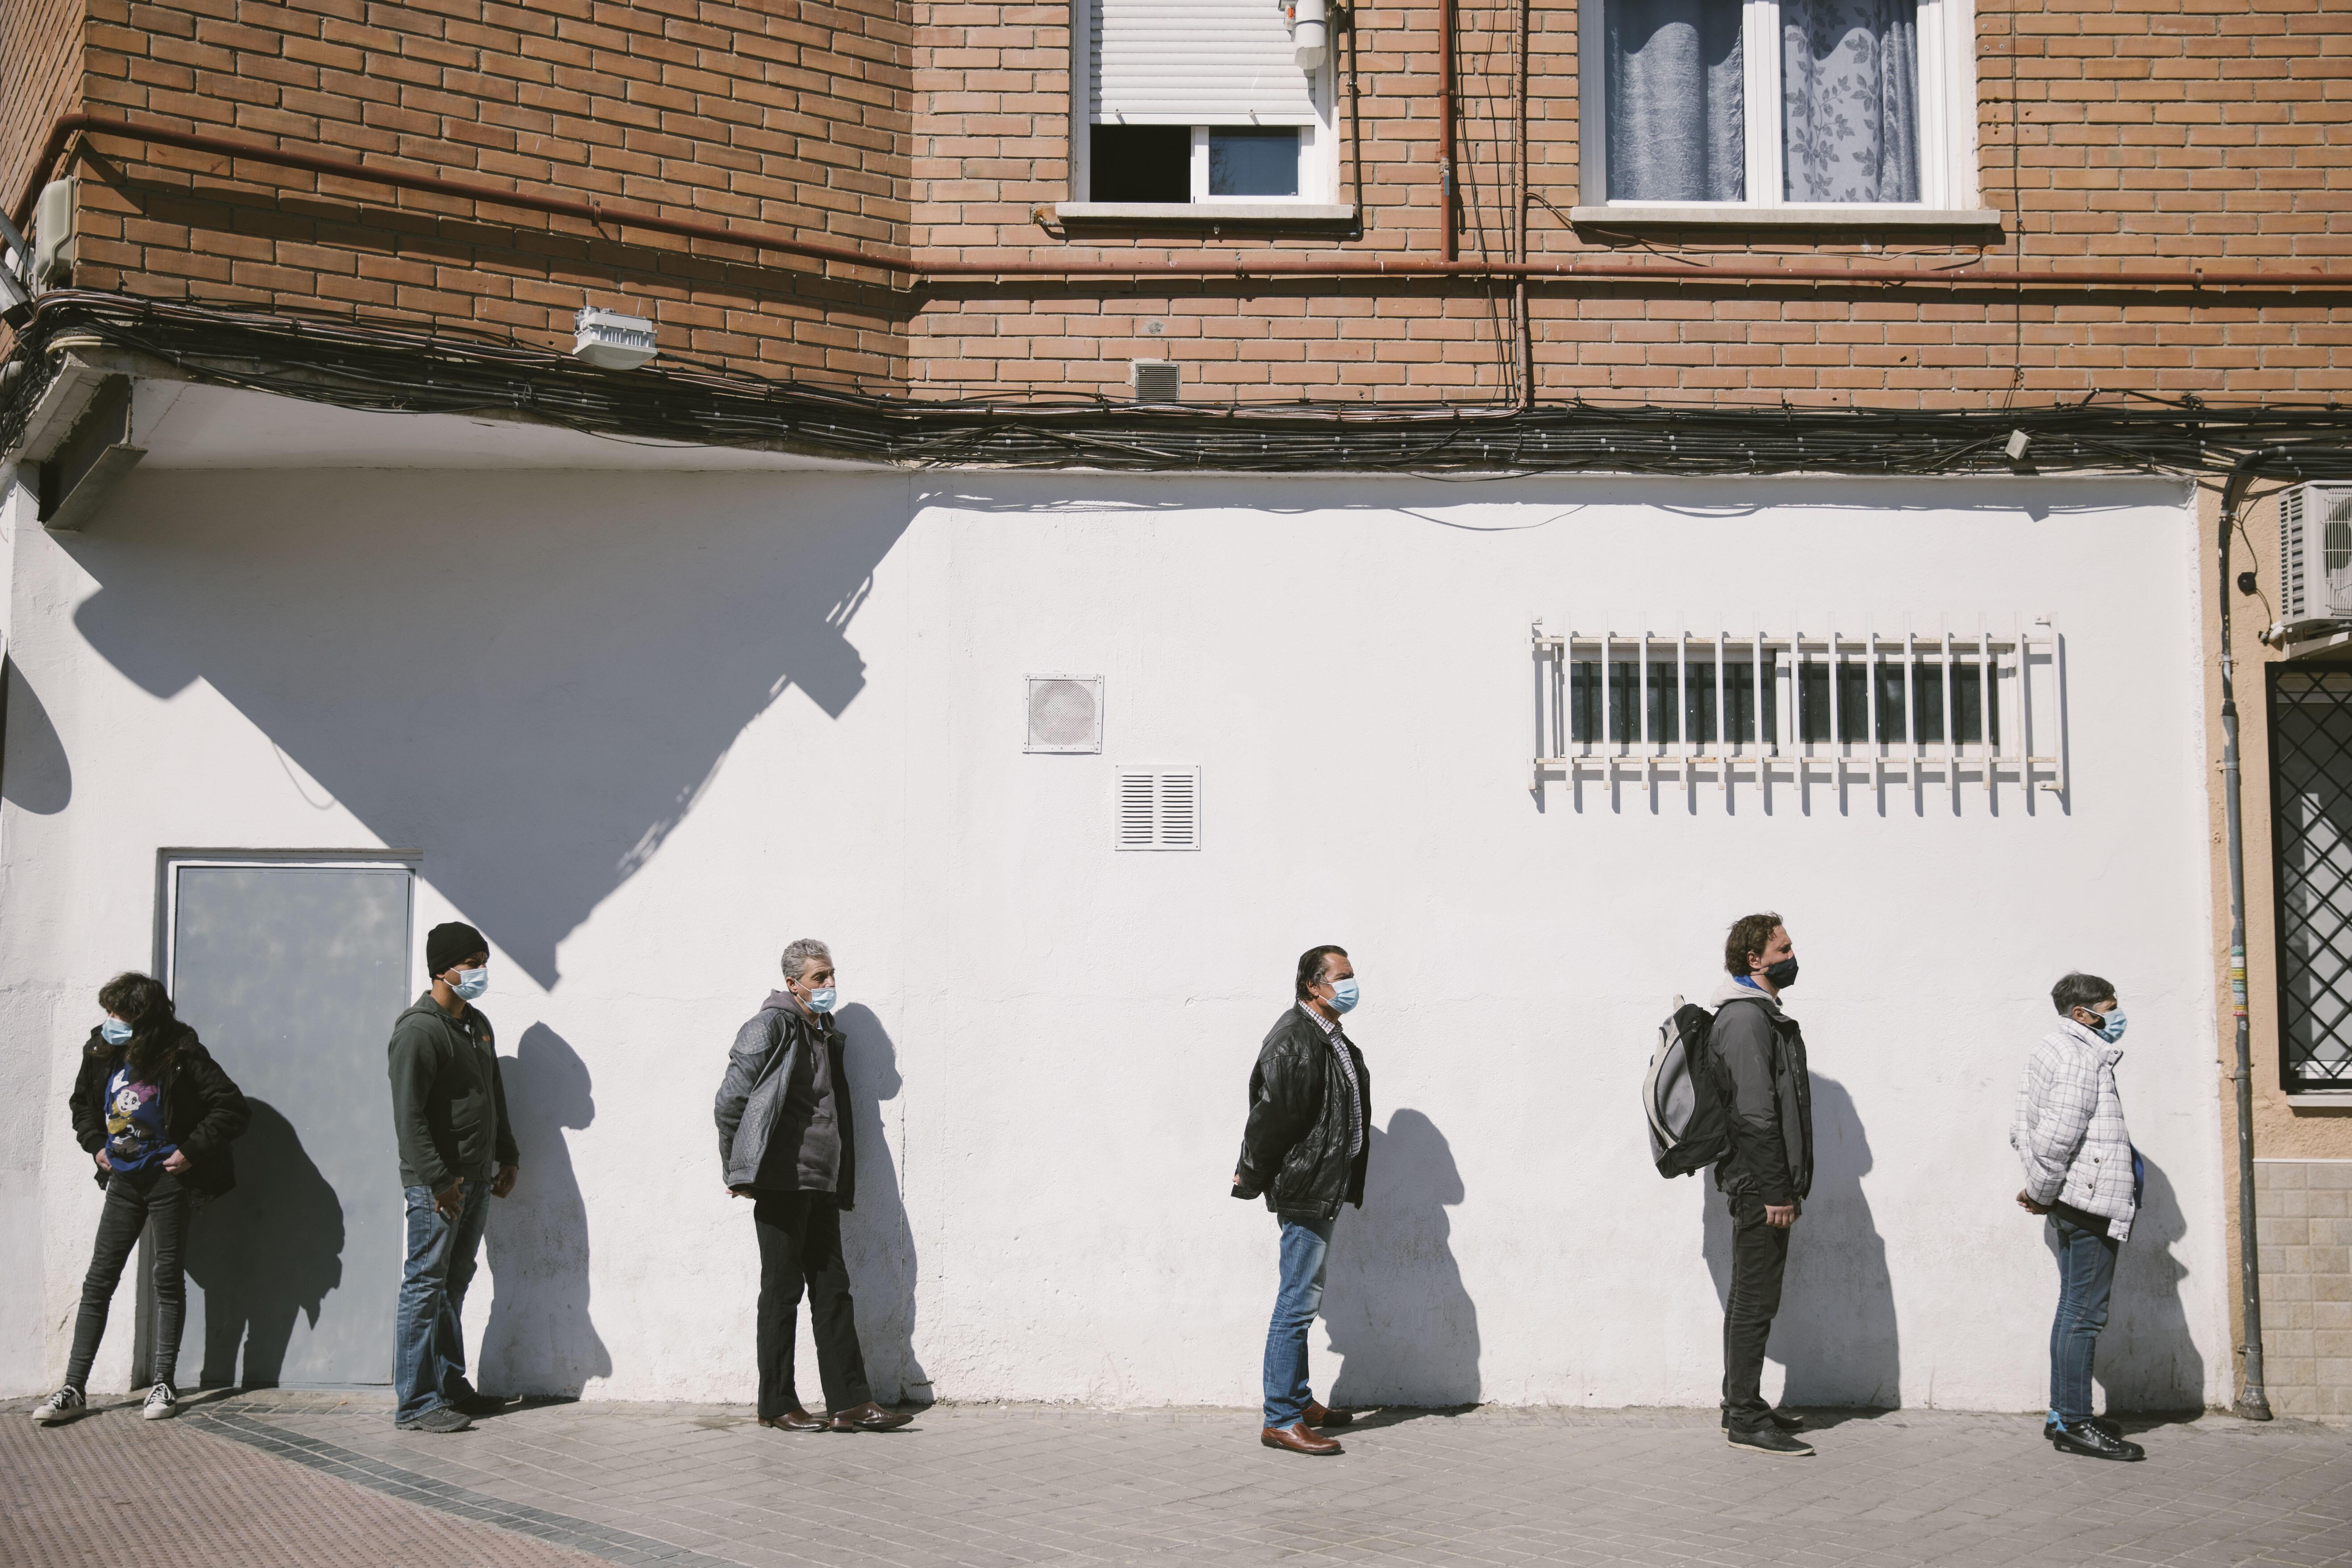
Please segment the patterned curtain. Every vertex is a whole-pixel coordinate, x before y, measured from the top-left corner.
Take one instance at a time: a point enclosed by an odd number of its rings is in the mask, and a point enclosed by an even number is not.
[[[1784,199],[1793,203],[1915,202],[1920,199],[1916,19],[1918,0],[1780,0],[1782,28]]]
[[[1614,201],[1738,201],[1745,199],[1745,127],[1740,0],[1606,0],[1606,121],[1608,196]]]

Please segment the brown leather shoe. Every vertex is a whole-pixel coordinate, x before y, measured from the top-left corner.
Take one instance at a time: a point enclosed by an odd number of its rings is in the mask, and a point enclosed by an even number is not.
[[[1348,1426],[1356,1417],[1350,1413],[1332,1410],[1318,1402],[1309,1402],[1303,1416],[1303,1424],[1310,1428],[1318,1429]]]
[[[804,1409],[795,1406],[776,1418],[760,1417],[758,1423],[761,1426],[795,1433],[817,1433],[828,1430],[831,1425],[825,1417],[814,1415]]]
[[[1336,1456],[1345,1451],[1339,1443],[1312,1431],[1303,1421],[1287,1428],[1261,1428],[1261,1441],[1264,1446],[1317,1457]]]
[[[831,1419],[830,1429],[836,1432],[887,1432],[905,1426],[914,1420],[914,1415],[891,1412],[872,1400],[862,1405],[835,1413]]]

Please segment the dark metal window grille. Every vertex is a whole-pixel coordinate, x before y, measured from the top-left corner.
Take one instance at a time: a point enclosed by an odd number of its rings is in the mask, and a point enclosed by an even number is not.
[[[2268,680],[2282,1079],[2287,1090],[2352,1087],[2352,668],[2273,665]]]

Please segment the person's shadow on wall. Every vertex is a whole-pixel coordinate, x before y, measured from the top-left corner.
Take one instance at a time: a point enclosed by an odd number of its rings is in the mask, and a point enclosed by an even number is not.
[[[1344,1360],[1324,1399],[1333,1405],[1444,1407],[1475,1404],[1481,1393],[1478,1317],[1451,1249],[1448,1208],[1465,1201],[1465,1186],[1447,1140],[1425,1114],[1411,1109],[1393,1111],[1386,1131],[1371,1129],[1364,1204],[1360,1211],[1343,1209],[1329,1253],[1323,1318],[1330,1349]]]
[[[1786,1369],[1781,1402],[1799,1408],[1894,1408],[1901,1406],[1899,1334],[1885,1243],[1860,1181],[1874,1166],[1872,1152],[1853,1099],[1842,1083],[1811,1074],[1814,1177],[1790,1240],[1781,1302],[1768,1345],[1768,1357]],[[1696,1176],[1706,1187],[1703,1249],[1720,1304],[1727,1303],[1731,1282],[1732,1227],[1728,1206],[1709,1172]]]
[[[2099,1335],[2095,1371],[2111,1413],[2151,1413],[2200,1410],[2205,1403],[2205,1363],[2190,1332],[2179,1287],[2189,1269],[2172,1256],[2171,1247],[2187,1234],[2187,1221],[2168,1174],[2142,1152],[2144,1184],[2129,1237],[2120,1247],[2112,1290],[2108,1327]],[[2053,1259],[2051,1298],[2055,1308],[2055,1230],[2045,1219],[2040,1228]]]
[[[871,1008],[853,1003],[835,1016],[846,1037],[845,1062],[856,1162],[853,1208],[842,1215],[843,1251],[851,1279],[860,1344],[877,1401],[929,1403],[933,1390],[913,1346],[917,1308],[918,1260],[883,1110],[904,1089],[893,1041]]]
[[[520,1163],[517,1185],[505,1200],[492,1200],[485,1234],[494,1299],[479,1356],[480,1387],[499,1393],[578,1395],[589,1380],[611,1375],[612,1361],[590,1317],[590,1247],[586,1211],[564,1132],[590,1126],[595,1113],[589,1069],[567,1041],[541,1023],[522,1034],[515,1056],[500,1061],[501,1078]]]
[[[186,1241],[186,1274],[203,1293],[203,1357],[197,1383],[201,1387],[274,1387],[279,1383],[299,1313],[316,1330],[324,1298],[341,1284],[345,1233],[343,1205],[284,1115],[264,1100],[248,1099],[251,1121],[234,1146],[236,1186],[197,1210]]]

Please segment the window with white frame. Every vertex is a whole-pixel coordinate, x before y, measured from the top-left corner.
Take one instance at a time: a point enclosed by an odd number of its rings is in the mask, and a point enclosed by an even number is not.
[[[1973,629],[1842,629],[1833,618],[1815,628],[1776,632],[1547,630],[1539,620],[1531,628],[1537,672],[1535,788],[1554,776],[1579,786],[1585,782],[1734,785],[1903,784],[1923,797],[1931,786],[1948,790],[1956,807],[1966,786],[1992,795],[2002,784],[2068,795],[2060,637],[2048,619],[2017,616],[2003,629],[1979,616]]]
[[[1072,195],[1074,204],[1220,208],[1326,205],[1336,200],[1332,64],[1318,5],[1294,6],[1284,0],[1073,0]]]
[[[1587,204],[1637,210],[1643,206],[1719,207],[1728,216],[1768,214],[1776,209],[1831,209],[1829,218],[1974,208],[1977,196],[1972,0],[1588,0],[1582,41]]]

